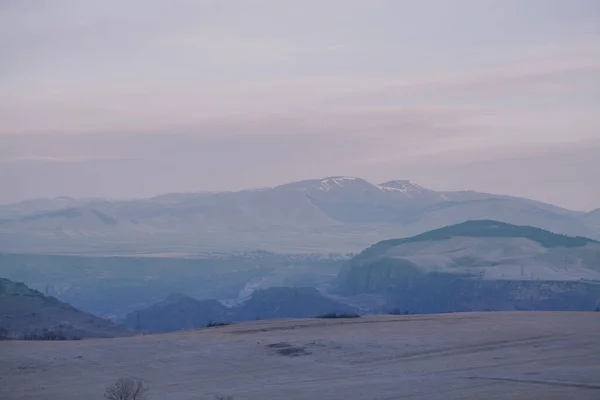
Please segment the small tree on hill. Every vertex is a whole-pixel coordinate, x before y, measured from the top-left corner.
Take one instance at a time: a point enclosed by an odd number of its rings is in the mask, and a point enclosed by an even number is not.
[[[145,399],[147,388],[143,381],[138,378],[123,377],[118,379],[114,384],[106,389],[104,396],[106,400],[141,400]]]

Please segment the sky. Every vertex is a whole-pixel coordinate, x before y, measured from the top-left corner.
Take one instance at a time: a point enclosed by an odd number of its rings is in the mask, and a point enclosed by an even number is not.
[[[359,176],[376,183],[394,179],[407,179],[438,190],[469,189],[527,197],[579,210],[600,208],[600,2],[596,0],[302,0],[195,1],[179,0],[80,1],[76,0],[0,0],[0,203],[55,196],[124,198],[147,197],[164,193],[265,187],[296,180],[339,175]]]

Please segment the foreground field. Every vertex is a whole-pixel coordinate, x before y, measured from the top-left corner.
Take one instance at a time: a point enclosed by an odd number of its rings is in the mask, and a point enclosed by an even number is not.
[[[149,386],[148,399],[212,399],[216,395],[231,395],[237,399],[416,399],[421,400],[444,399],[600,399],[600,313],[498,312],[436,315],[363,317],[359,319],[327,319],[262,321],[194,331],[113,339],[95,339],[67,342],[0,342],[0,398],[48,400],[101,399],[105,387],[121,376],[131,375],[143,378]]]

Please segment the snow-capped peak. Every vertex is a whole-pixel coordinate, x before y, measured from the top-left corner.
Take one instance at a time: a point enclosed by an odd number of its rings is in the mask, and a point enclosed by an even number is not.
[[[393,180],[377,185],[380,189],[390,191],[396,191],[406,193],[419,193],[428,190],[409,180]]]
[[[332,177],[325,178],[320,181],[320,185],[319,189],[320,189],[326,192],[336,187],[343,187],[343,184],[346,183],[358,180],[359,178],[354,177],[340,176]]]

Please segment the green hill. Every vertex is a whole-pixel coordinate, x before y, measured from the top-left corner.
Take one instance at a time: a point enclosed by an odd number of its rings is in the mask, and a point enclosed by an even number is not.
[[[521,226],[490,220],[474,220],[426,232],[422,234],[408,238],[392,239],[379,242],[368,248],[356,256],[356,259],[365,259],[380,256],[387,250],[392,247],[407,243],[444,240],[452,237],[503,238],[525,238],[536,242],[546,248],[563,247],[571,248],[584,246],[590,243],[600,243],[598,241],[583,237],[574,237],[556,234],[546,230],[530,226]]]

